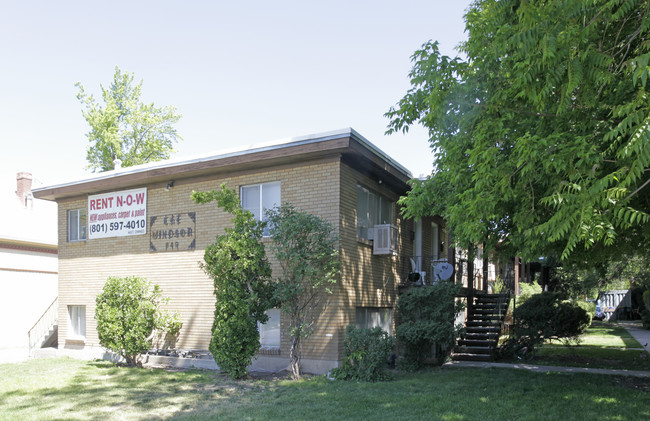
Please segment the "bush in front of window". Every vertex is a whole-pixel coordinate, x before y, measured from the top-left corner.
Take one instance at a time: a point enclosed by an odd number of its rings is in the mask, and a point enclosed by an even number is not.
[[[344,349],[343,366],[333,369],[332,374],[336,380],[355,380],[373,382],[392,379],[391,373],[387,371],[388,363],[394,344],[394,338],[388,335],[385,331],[378,327],[369,329],[359,328],[351,325],[347,327],[344,342]]]
[[[214,280],[214,291],[216,299],[211,341],[209,349],[221,371],[236,379],[244,377],[248,374],[247,369],[260,347],[260,339],[257,322],[265,323],[269,320],[265,312],[276,305],[273,299],[274,285],[271,279],[271,268],[266,256],[262,239],[265,223],[257,220],[251,212],[242,209],[237,193],[222,184],[220,190],[208,192],[193,192],[192,197],[195,202],[204,204],[215,200],[218,206],[233,216],[233,227],[225,230],[226,234],[217,236],[215,243],[208,245],[205,251],[203,269]]]
[[[398,366],[405,371],[414,371],[429,363],[443,364],[446,355],[434,357],[433,352],[434,346],[439,349],[450,350],[463,325],[456,324],[456,315],[461,312],[464,306],[456,297],[460,290],[460,286],[452,282],[442,281],[430,286],[426,286],[419,288],[412,288],[400,297],[397,303],[397,311],[399,323],[396,329],[396,336],[402,354]]]
[[[125,277],[109,277],[101,292],[96,298],[95,318],[97,322],[97,331],[100,343],[103,347],[120,355],[125,359],[127,365],[132,366],[140,365],[139,356],[151,347],[151,341],[154,336],[155,332],[177,335],[182,327],[179,313],[170,313],[160,308],[161,304],[165,303],[170,299],[162,297],[162,291],[158,285],[153,285],[144,278],[133,276]]]

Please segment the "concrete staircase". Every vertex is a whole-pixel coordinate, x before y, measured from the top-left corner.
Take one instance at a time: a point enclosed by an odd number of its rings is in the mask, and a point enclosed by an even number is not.
[[[466,333],[457,342],[452,353],[452,359],[456,361],[493,361],[499,338],[502,331],[503,322],[507,311],[510,298],[509,294],[477,294],[468,310],[468,317],[466,323]]]
[[[30,357],[34,355],[35,350],[43,348],[56,347],[58,344],[58,297],[50,305],[40,318],[28,332],[29,342],[29,351]]]
[[[40,343],[35,346],[38,348],[42,348],[57,347],[58,343],[58,324],[53,324],[44,335]]]

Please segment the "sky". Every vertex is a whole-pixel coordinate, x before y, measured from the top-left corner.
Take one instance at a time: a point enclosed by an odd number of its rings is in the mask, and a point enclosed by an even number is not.
[[[417,176],[431,173],[433,158],[424,128],[412,128],[407,135],[384,135],[389,121],[384,115],[409,89],[410,56],[427,40],[438,40],[443,54],[455,56],[458,44],[466,39],[463,15],[471,0],[329,1],[141,1],[18,1],[0,0],[0,177],[15,184],[15,174],[20,171],[32,172],[36,187],[84,178],[88,174],[86,156],[88,126],[82,115],[74,84],[79,81],[88,92],[100,96],[100,84],[108,88],[116,67],[135,74],[135,80],[142,81],[142,101],[160,106],[174,106],[183,117],[176,126],[183,140],[175,146],[177,158],[351,127]]]

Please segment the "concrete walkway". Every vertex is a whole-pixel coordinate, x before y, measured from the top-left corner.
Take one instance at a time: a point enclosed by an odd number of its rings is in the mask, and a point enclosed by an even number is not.
[[[625,328],[641,345],[644,349],[650,353],[650,330],[643,329],[641,321],[636,320],[634,321],[619,321],[614,324]]]
[[[520,369],[544,373],[549,372],[572,373],[604,374],[609,375],[630,376],[635,377],[650,378],[650,371],[620,370],[577,367],[551,366],[546,366],[518,363],[475,362],[471,361],[452,361],[444,364],[443,367],[462,367],[485,368],[501,368]]]

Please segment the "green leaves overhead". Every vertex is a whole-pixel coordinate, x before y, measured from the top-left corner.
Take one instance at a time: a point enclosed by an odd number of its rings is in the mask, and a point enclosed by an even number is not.
[[[416,182],[412,191],[402,202],[409,217],[437,213],[448,219],[460,246],[485,242],[490,247],[531,258],[555,254],[565,259],[583,259],[596,245],[615,254],[638,248],[650,239],[646,225],[650,208],[650,100],[646,89],[650,56],[650,2],[639,0],[574,0],[541,2],[477,0],[466,13],[468,40],[459,47],[468,59],[442,57],[435,42],[429,42],[413,55],[412,89],[386,114],[390,119],[388,132],[403,131],[416,122],[429,128],[430,142],[435,152],[435,173],[423,184]]]
[[[108,89],[101,86],[103,106],[98,103],[92,95],[87,94],[80,82],[75,85],[79,90],[77,97],[85,108],[82,112],[91,129],[87,134],[90,144],[87,150],[88,167],[94,170],[105,171],[114,169],[114,161],[119,158],[122,162],[122,166],[126,167],[169,158],[175,142],[181,139],[174,126],[181,118],[174,107],[155,107],[153,103],[144,105],[141,101],[142,82],[133,86],[133,74],[122,71],[116,66],[113,81]]]

